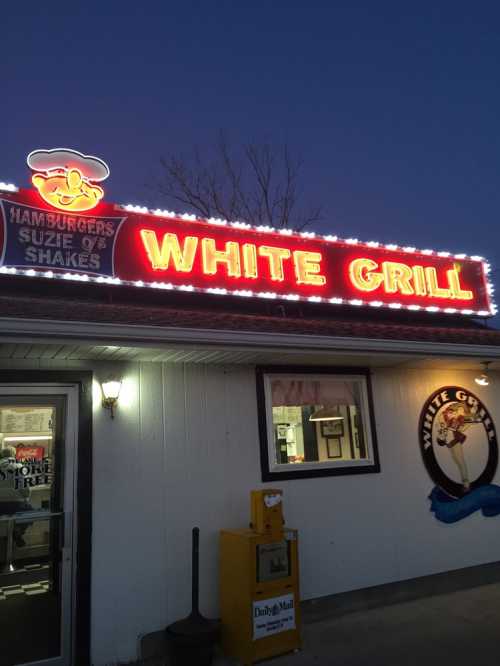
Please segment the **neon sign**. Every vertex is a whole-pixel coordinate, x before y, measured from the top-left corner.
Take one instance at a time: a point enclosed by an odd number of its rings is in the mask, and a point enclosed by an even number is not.
[[[293,262],[295,282],[298,285],[324,285],[327,279],[319,273],[322,253],[297,250],[292,251],[286,248],[267,245],[257,245],[253,243],[240,243],[233,241],[227,241],[222,249],[217,249],[215,238],[203,237],[200,242],[197,236],[185,236],[182,246],[176,233],[164,233],[160,245],[156,231],[149,229],[140,229],[140,235],[153,270],[191,273],[199,244],[201,244],[201,270],[204,275],[216,275],[222,265],[228,277],[256,280],[259,278],[258,256],[264,258],[270,281],[284,282],[285,278],[284,263],[287,259]]]
[[[210,276],[216,276],[221,287],[227,288],[229,284],[238,282],[250,287],[252,282],[262,282],[262,289],[271,288],[279,291],[283,288],[303,291],[311,298],[322,300],[335,298],[335,293],[354,298],[370,294],[371,302],[390,305],[401,299],[414,309],[444,306],[465,309],[476,300],[474,290],[463,286],[470,283],[472,265],[468,261],[414,254],[411,262],[407,256],[402,262],[397,252],[371,248],[372,259],[366,256],[360,257],[349,247],[341,243],[325,248],[321,251],[290,248],[293,239],[274,245],[267,239],[264,243],[250,242],[249,232],[241,241],[227,239],[227,233],[213,232],[213,238],[206,234],[181,236],[173,232],[172,225],[170,231],[159,233],[151,228],[140,228],[139,233],[151,269],[158,275],[170,279],[180,276],[184,279],[188,276],[200,285]]]
[[[182,215],[135,206],[119,206],[103,202],[103,189],[97,184],[109,176],[109,168],[102,160],[66,149],[33,151],[28,157],[36,190],[25,190],[0,183],[0,273],[110,284],[125,284],[137,287],[235,296],[310,302],[337,305],[380,307],[486,316],[497,312],[491,298],[493,289],[488,280],[489,265],[480,257],[406,247],[317,235],[313,232],[297,232],[217,219],[201,220],[192,215]]]
[[[349,277],[354,287],[362,291],[369,292],[375,291],[380,288],[386,294],[394,294],[398,293],[408,296],[414,295],[439,299],[445,299],[465,301],[473,301],[474,295],[472,291],[461,289],[460,278],[461,265],[456,262],[452,268],[446,270],[446,287],[439,286],[436,268],[430,265],[424,266],[416,264],[411,266],[405,263],[390,261],[383,261],[380,265],[374,260],[367,258],[353,259],[349,266]]]
[[[110,172],[107,164],[97,157],[83,154],[75,150],[64,148],[57,148],[49,150],[40,149],[31,152],[27,158],[28,165],[33,172],[32,182],[45,202],[60,210],[75,211],[85,211],[93,209],[102,199],[105,191],[96,183],[101,182],[108,177]]]

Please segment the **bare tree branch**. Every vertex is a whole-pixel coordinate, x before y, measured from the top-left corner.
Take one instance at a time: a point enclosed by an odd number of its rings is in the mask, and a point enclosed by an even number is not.
[[[203,218],[217,216],[231,220],[241,220],[256,225],[265,224],[278,228],[289,228],[301,230],[321,219],[321,209],[317,207],[304,211],[299,211],[297,206],[299,198],[297,186],[303,162],[293,157],[287,145],[278,150],[269,144],[246,144],[236,153],[229,144],[224,133],[220,132],[210,162],[203,158],[197,148],[189,159],[174,154],[161,160],[162,176],[155,186],[156,193],[170,204],[181,204]]]

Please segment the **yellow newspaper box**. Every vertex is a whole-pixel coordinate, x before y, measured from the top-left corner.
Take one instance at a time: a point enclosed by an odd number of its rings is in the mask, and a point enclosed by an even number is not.
[[[297,530],[284,527],[282,507],[282,491],[268,489],[251,492],[251,520],[250,529],[222,530],[220,536],[220,592],[223,650],[226,655],[239,659],[246,666],[258,661],[301,648],[300,625],[298,554]]]

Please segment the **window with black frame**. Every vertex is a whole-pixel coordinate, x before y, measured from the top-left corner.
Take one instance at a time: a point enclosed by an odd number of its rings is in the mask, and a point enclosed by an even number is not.
[[[261,446],[261,457],[263,480],[375,472],[379,471],[372,410],[371,390],[368,372],[361,371],[336,373],[332,371],[325,372],[316,370],[282,370],[274,368],[257,368],[257,377]]]

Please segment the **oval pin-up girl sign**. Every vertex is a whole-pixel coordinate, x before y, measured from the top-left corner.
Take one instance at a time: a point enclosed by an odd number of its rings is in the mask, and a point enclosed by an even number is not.
[[[482,508],[484,515],[497,515],[500,511],[500,488],[492,484],[498,465],[498,447],[496,430],[492,417],[483,402],[467,389],[456,386],[446,386],[435,391],[427,400],[422,410],[419,425],[419,440],[423,461],[429,475],[436,485],[430,495],[431,507],[437,518],[445,522],[454,522]]]

